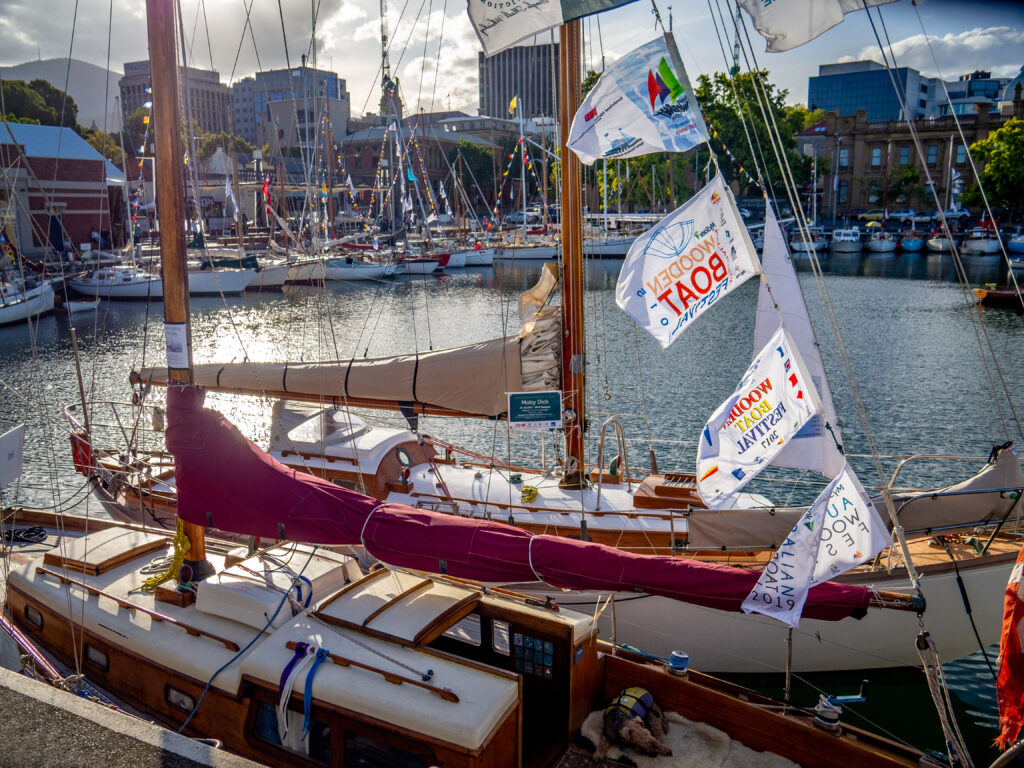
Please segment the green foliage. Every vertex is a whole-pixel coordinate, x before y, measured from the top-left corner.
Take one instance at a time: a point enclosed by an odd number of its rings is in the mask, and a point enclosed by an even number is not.
[[[593,88],[596,84],[601,74],[593,70],[588,70],[582,82],[582,96],[585,97]]]
[[[981,141],[973,143],[970,149],[975,160],[984,165],[980,178],[990,203],[994,207],[1016,210],[1024,210],[1024,186],[1021,182],[1024,177],[1024,120],[1015,118],[1009,120],[1000,128]],[[983,203],[980,190],[975,183],[965,191],[962,200],[969,205],[979,205]]]
[[[921,178],[920,173],[914,165],[908,164],[901,166],[894,166],[890,169],[888,187],[888,200],[892,202],[905,202],[913,198],[917,198],[924,194],[924,189],[920,182]]]
[[[769,132],[758,103],[758,94],[766,97],[769,111],[769,122],[776,124],[797,188],[805,187],[810,177],[810,158],[797,152],[794,134],[802,129],[812,114],[804,108],[786,107],[787,90],[779,89],[768,80],[768,72],[763,70],[756,73],[739,73],[735,77],[720,72],[711,77],[700,75],[695,93],[709,124],[719,135],[710,141],[726,179],[738,181],[745,192],[751,186],[734,161],[720,149],[723,143],[752,178],[756,177],[754,159],[749,147],[741,115],[751,133],[750,139],[767,175],[766,183],[771,184],[779,194],[784,195],[781,172],[769,139]]]
[[[826,116],[825,110],[821,108],[810,110],[802,104],[785,107],[787,124],[795,128],[795,132],[805,130],[825,120]]]
[[[77,118],[78,110],[77,106],[72,98],[43,79],[35,79],[28,83],[21,80],[3,80],[2,87],[4,104],[7,114],[13,116],[17,122],[23,122],[54,126],[63,126],[78,130]]]
[[[207,133],[197,136],[197,153],[200,160],[207,160],[215,154],[218,148],[223,148],[228,152],[233,152],[237,154],[251,154],[255,148],[242,137],[229,135],[225,130],[217,133]]]
[[[41,125],[40,120],[27,117],[18,117],[12,112],[8,112],[5,118],[6,121],[12,123],[19,123]]]
[[[473,178],[485,192],[490,191],[494,178],[494,165],[495,159],[491,150],[481,147],[462,138],[456,148],[450,152],[448,159],[458,174],[457,156],[461,153],[463,168],[462,183],[472,201],[478,201],[478,196],[474,188]]]
[[[118,135],[104,133],[102,130],[96,129],[94,130],[85,132],[84,138],[90,145],[106,158],[119,167],[123,164],[123,154],[120,147]]]

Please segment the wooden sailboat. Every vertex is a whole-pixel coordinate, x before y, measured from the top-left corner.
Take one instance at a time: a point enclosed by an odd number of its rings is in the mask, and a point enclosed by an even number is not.
[[[182,216],[172,1],[147,0],[160,190],[158,206],[170,234],[164,245],[165,317],[170,385],[168,427],[176,456],[182,521],[173,545],[165,534],[124,525],[66,520],[41,552],[15,552],[6,585],[6,607],[25,636],[135,709],[187,733],[217,739],[229,750],[277,765],[544,766],[556,764],[589,714],[629,685],[644,685],[664,706],[695,722],[715,725],[755,750],[770,750],[806,766],[915,766],[927,759],[921,754],[836,723],[834,707],[826,702],[818,714],[778,706],[754,694],[687,671],[620,658],[598,645],[595,617],[462,580],[459,573],[543,573],[555,584],[581,578],[599,586],[622,572],[603,563],[632,560],[633,579],[652,579],[650,567],[664,572],[651,590],[709,604],[737,603],[751,581],[742,571],[670,560],[662,563],[584,542],[529,535],[509,526],[469,521],[374,500],[309,475],[292,473],[250,443],[218,414],[202,409],[203,393],[193,383]],[[207,542],[202,524],[227,513],[226,500],[242,504],[225,527],[333,543],[357,540],[396,563],[431,563],[446,576],[428,576],[419,569],[380,568],[364,575],[355,558],[307,544],[285,544],[252,551]],[[869,602],[912,607],[898,596],[872,595],[868,589],[824,585],[813,589],[808,612],[835,618]],[[219,487],[202,465],[215,456],[236,463],[235,485]],[[170,554],[173,586],[142,583],[152,559]],[[408,550],[409,524],[435,528],[419,551]],[[579,23],[563,30],[563,50],[579,52]],[[498,558],[524,549],[529,558]],[[464,547],[466,535],[483,548]],[[443,537],[455,548],[444,554]],[[302,497],[301,510],[287,500]]]

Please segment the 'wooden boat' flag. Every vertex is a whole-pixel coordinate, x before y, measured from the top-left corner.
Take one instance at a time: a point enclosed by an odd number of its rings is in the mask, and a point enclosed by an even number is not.
[[[708,140],[708,132],[671,34],[666,34],[625,55],[605,70],[576,113],[570,130],[568,146],[587,165],[601,158],[624,158],[665,151],[683,152]]]
[[[740,6],[750,15],[757,30],[766,39],[768,52],[783,52],[802,45],[842,22],[846,13],[892,2],[896,0],[770,0],[738,0]]]
[[[622,266],[616,287],[616,303],[667,348],[697,317],[743,282],[760,272],[756,252],[737,209],[732,193],[719,174],[690,200],[670,214],[633,243]]]
[[[501,0],[467,0],[468,13],[486,55],[490,56],[535,35],[576,19],[629,4],[636,0]]]
[[[734,392],[713,414],[702,432],[697,451],[697,490],[704,503],[711,509],[736,508],[735,495],[751,480],[758,475],[813,416],[821,412],[821,404],[811,379],[788,333],[781,326],[751,363]]]
[[[799,623],[809,589],[817,584],[831,579],[874,557],[891,543],[887,528],[851,468],[846,464],[838,476],[828,485],[798,522],[763,571],[757,583],[742,605],[742,610],[747,613],[756,612],[775,618],[795,628]]]

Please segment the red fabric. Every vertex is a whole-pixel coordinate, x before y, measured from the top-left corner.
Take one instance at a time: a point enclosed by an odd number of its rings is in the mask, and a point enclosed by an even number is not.
[[[1004,751],[1014,743],[1024,722],[1024,654],[1021,643],[1022,620],[1024,620],[1024,596],[1021,592],[1021,575],[1024,568],[1024,547],[1023,545],[1005,590],[1004,606],[997,685],[997,697],[1000,720],[1000,732],[995,744]]]
[[[271,195],[270,178],[269,173],[265,178],[265,182],[262,188],[262,192],[265,198],[266,204],[266,208],[268,216],[273,214]]]
[[[487,582],[528,582],[540,579],[556,588],[610,591],[640,591],[727,611],[737,611],[757,580],[758,572],[679,558],[632,554],[604,545],[530,533],[515,527],[378,501],[319,478],[285,467],[245,438],[232,424],[216,411],[202,408],[204,393],[200,388],[171,386],[167,395],[167,448],[174,455],[179,517],[187,521],[236,533],[330,545],[364,544],[371,554],[387,564]],[[865,609],[872,593],[865,587],[824,583],[811,589],[802,616],[836,621]]]

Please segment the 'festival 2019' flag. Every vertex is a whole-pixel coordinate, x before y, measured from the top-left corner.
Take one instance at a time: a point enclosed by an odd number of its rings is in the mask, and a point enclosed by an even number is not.
[[[889,533],[873,503],[868,499],[858,479],[847,463],[842,470],[825,489],[801,518],[765,568],[755,586],[742,605],[743,612],[756,612],[773,617],[793,627],[798,626],[808,591],[812,586],[835,577],[872,558],[890,544]]]
[[[633,243],[622,266],[616,288],[616,303],[667,348],[684,329],[709,307],[750,277],[758,274],[760,269],[753,244],[739,214],[732,193],[719,174],[689,201],[669,215]]]
[[[800,46],[842,22],[846,13],[889,3],[896,0],[770,0],[739,0],[740,6],[750,15],[757,30],[766,39],[768,52],[782,52]]]
[[[666,34],[625,55],[606,69],[592,90],[588,93],[574,119],[570,130],[568,146],[587,165],[601,158],[624,158],[665,151],[681,153],[708,140],[708,132],[671,34]]]
[[[821,412],[821,405],[810,376],[785,329],[781,326],[751,363],[734,392],[711,416],[699,440],[697,456],[697,490],[704,503],[711,509],[735,507],[736,494],[769,464],[795,434],[816,414]]]
[[[630,4],[633,0],[500,0],[467,0],[468,13],[486,55],[490,56],[537,34],[578,18]]]

